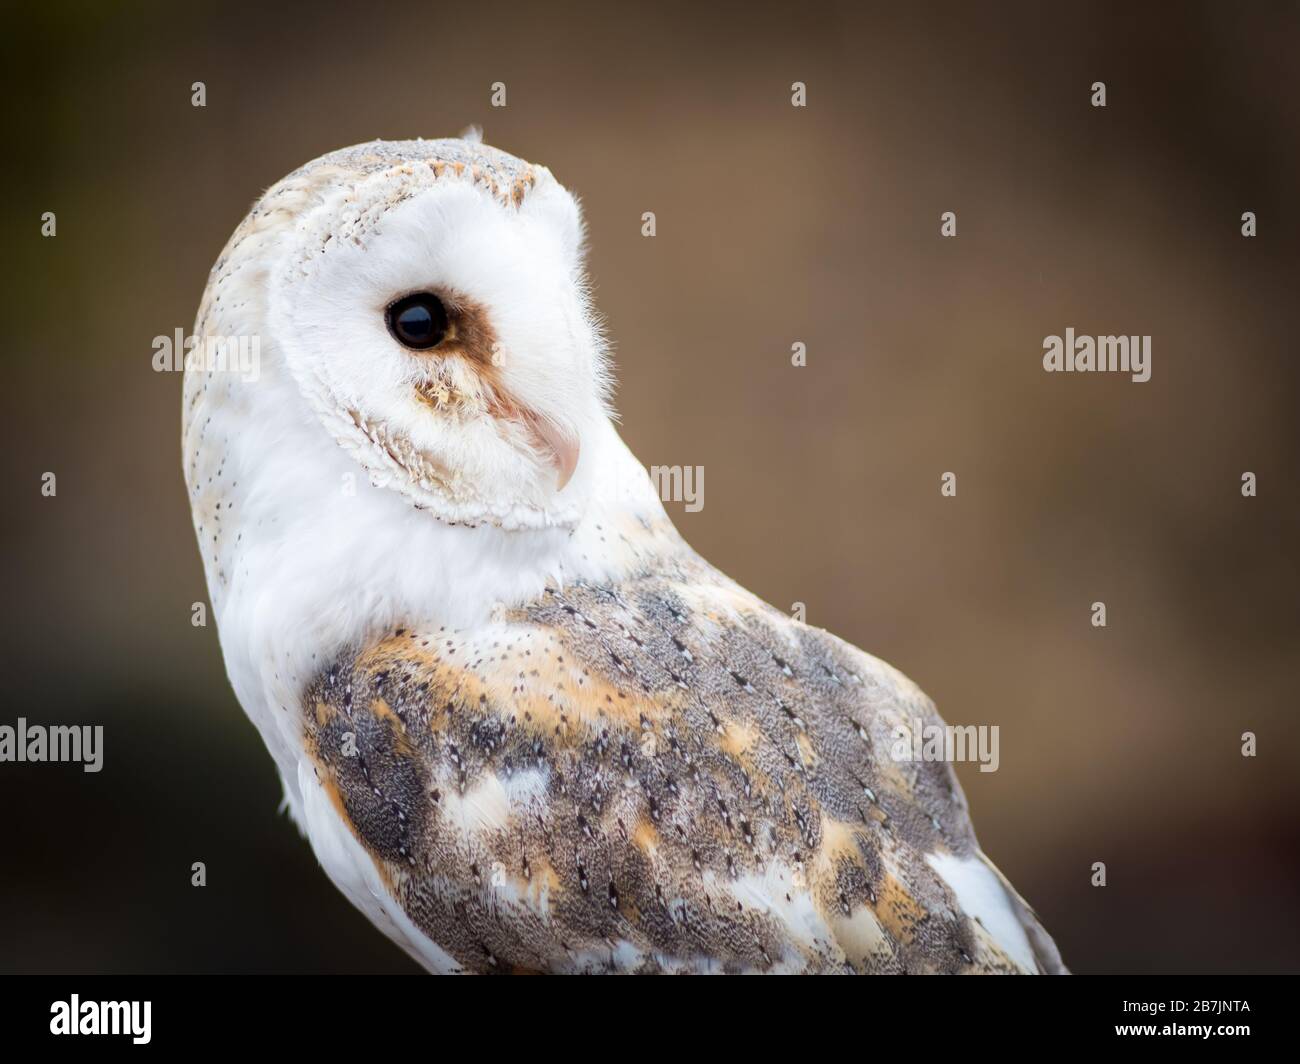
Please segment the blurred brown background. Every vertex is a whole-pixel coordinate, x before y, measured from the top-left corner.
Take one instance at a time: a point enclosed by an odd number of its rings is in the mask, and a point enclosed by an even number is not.
[[[284,816],[272,763],[227,686],[214,630],[190,627],[190,603],[207,597],[179,469],[180,378],[151,372],[151,338],[191,326],[208,268],[254,197],[286,172],[326,150],[375,137],[449,136],[478,121],[491,143],[548,166],[585,201],[598,301],[615,339],[624,434],[643,462],[706,467],[704,511],[670,510],[686,537],[712,561],[781,609],[805,602],[809,618],[901,667],[931,693],[950,722],[1001,725],[1001,770],[960,769],[984,847],[1037,908],[1076,971],[1296,971],[1300,945],[1300,782],[1296,308],[1300,131],[1297,5],[1043,5],[972,11],[969,6],[654,3],[537,9],[497,4],[5,5],[6,137],[4,387],[5,708],[0,721],[105,724],[105,771],[91,776],[70,765],[0,765],[0,969],[16,971],[388,971],[414,968],[338,896]],[[1065,330],[1153,335],[1153,380],[1044,374],[1042,339]],[[1259,474],[1259,498],[1241,498],[1242,471]],[[958,472],[958,498],[939,497],[943,471]],[[939,216],[958,213],[957,239],[940,239]],[[508,108],[488,106],[493,81],[508,84]],[[1108,603],[1109,627],[1089,625],[1092,601]],[[208,863],[207,889],[188,885],[194,860]],[[58,472],[57,499],[38,495],[45,470]],[[789,106],[794,80],[808,83],[808,108]],[[1107,83],[1108,107],[1088,105],[1093,81]],[[1258,213],[1259,236],[1239,235],[1244,210]],[[658,237],[639,236],[644,210],[657,212]],[[1092,862],[1107,862],[1109,886],[1090,886]],[[1245,730],[1258,733],[1259,757],[1240,756]],[[807,368],[789,366],[794,341],[808,344]],[[38,233],[45,210],[57,211],[57,238]],[[189,104],[195,80],[207,83],[207,108]]]

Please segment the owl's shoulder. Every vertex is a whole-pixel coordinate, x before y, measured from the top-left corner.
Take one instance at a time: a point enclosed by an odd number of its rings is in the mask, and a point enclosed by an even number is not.
[[[380,867],[391,892],[417,926],[468,970],[510,966],[548,970],[715,968],[730,970],[956,970],[968,965],[1013,968],[1015,964],[960,914],[928,856],[975,850],[963,799],[947,764],[898,762],[890,754],[897,730],[936,720],[931,702],[900,673],[834,637],[786,618],[687,552],[624,581],[551,587],[536,600],[468,631],[395,628],[317,675],[303,700],[307,750],[339,813]]]

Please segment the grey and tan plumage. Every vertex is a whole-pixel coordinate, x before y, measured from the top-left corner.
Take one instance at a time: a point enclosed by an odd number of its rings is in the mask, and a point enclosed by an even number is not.
[[[582,292],[576,208],[549,173],[473,142],[441,141],[367,145],[320,159],[270,191],[215,267],[198,326],[199,335],[261,330],[266,366],[256,384],[192,372],[187,381],[187,477],[232,681],[281,768],[289,803],[335,882],[385,931],[433,971],[1003,972],[1064,970],[1050,936],[980,852],[951,766],[890,758],[895,729],[939,722],[932,703],[898,671],[824,632],[786,618],[707,564],[678,536],[604,410],[603,352]],[[418,286],[449,307],[446,337],[428,351],[408,351],[374,324],[397,299]],[[486,456],[457,449],[463,434],[482,431]],[[338,485],[359,469],[371,476],[350,494]]]
[[[385,882],[415,922],[466,970],[616,967],[619,942],[634,944],[642,971],[675,970],[685,964],[740,971],[787,967],[826,972],[1016,971],[1016,962],[957,902],[924,855],[978,853],[960,790],[946,763],[900,767],[882,756],[895,727],[937,720],[930,702],[905,677],[827,634],[790,621],[718,574],[664,527],[638,568],[620,583],[553,588],[481,630],[398,629],[357,652],[348,651],[310,685],[305,706],[309,750],[339,809],[383,869]],[[1060,960],[1031,914],[1018,904],[1041,968],[1055,971]],[[356,734],[361,757],[342,756],[343,735]],[[640,540],[650,531],[630,527],[624,534]]]

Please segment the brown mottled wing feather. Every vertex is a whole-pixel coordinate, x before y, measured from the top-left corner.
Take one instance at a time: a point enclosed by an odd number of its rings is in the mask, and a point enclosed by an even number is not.
[[[374,859],[389,889],[416,925],[467,970],[1008,971],[1015,967],[978,923],[967,918],[924,858],[929,852],[978,853],[961,792],[947,764],[894,762],[888,755],[895,725],[937,721],[931,702],[900,673],[826,633],[790,621],[682,548],[617,585],[552,588],[538,601],[470,631],[397,630],[341,659],[314,681],[303,708],[308,750],[345,821]]]

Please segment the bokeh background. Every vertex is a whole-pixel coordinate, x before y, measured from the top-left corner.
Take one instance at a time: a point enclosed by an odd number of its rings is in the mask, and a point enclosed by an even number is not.
[[[1300,242],[1300,15],[1295,4],[1114,5],[676,4],[49,4],[3,7],[6,135],[3,274],[4,708],[0,720],[106,725],[105,767],[0,764],[0,969],[19,972],[410,971],[414,967],[335,892],[284,815],[272,763],[227,686],[214,628],[191,627],[190,604],[207,596],[179,468],[180,377],[151,371],[152,337],[190,326],[212,260],[259,191],[318,153],[375,137],[442,136],[481,122],[489,142],[548,166],[585,201],[597,298],[615,339],[624,434],[644,463],[705,466],[705,509],[669,511],[698,550],[756,592],[898,665],[930,692],[950,722],[1001,726],[1001,770],[959,768],[984,848],[1033,903],[1076,972],[1293,971],[1300,967],[1300,786],[1296,296]],[[1153,380],[1044,374],[1041,340],[1065,330],[1153,335]],[[958,472],[958,498],[940,498],[940,473]],[[807,82],[808,108],[789,106],[794,80]],[[57,498],[39,496],[42,472],[58,473]],[[1090,626],[1093,601],[1108,603],[1108,628]],[[1244,470],[1259,475],[1259,497],[1240,496]],[[945,210],[958,213],[958,237],[938,235]],[[508,107],[489,107],[492,82],[506,82]],[[1089,106],[1093,81],[1107,83],[1108,107]],[[1240,236],[1244,210],[1257,212],[1259,236]],[[1259,756],[1241,757],[1242,732],[1258,734]],[[195,860],[207,862],[208,887],[189,886]],[[657,212],[658,236],[639,235],[644,210]],[[808,367],[790,367],[793,342],[807,343]],[[57,238],[39,235],[45,210],[57,212]],[[1107,863],[1108,886],[1090,885],[1092,862]],[[207,83],[207,108],[190,106],[196,80]]]

